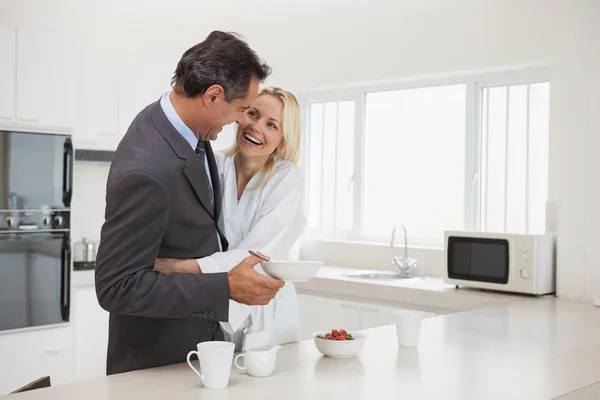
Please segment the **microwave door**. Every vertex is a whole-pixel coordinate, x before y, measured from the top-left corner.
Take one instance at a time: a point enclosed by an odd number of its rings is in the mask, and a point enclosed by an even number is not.
[[[30,234],[0,234],[0,312],[0,330],[14,329],[61,323],[69,320],[70,296],[69,298],[70,262],[70,252],[64,249],[68,246],[68,234],[42,234],[32,233]]]
[[[502,284],[507,284],[509,277],[509,242],[505,239],[497,239],[451,236],[448,240],[448,277],[452,279]]]

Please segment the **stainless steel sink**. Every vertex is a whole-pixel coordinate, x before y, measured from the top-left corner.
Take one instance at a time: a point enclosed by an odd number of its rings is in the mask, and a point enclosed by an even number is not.
[[[348,273],[344,276],[351,278],[363,279],[384,280],[399,280],[416,279],[416,277],[403,275],[393,272],[356,272],[352,273]]]

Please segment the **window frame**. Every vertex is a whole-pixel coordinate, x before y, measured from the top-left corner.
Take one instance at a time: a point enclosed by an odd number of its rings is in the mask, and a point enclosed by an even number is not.
[[[465,157],[464,230],[478,230],[481,225],[481,180],[482,138],[481,113],[483,105],[482,92],[487,88],[501,86],[550,82],[549,68],[544,66],[495,70],[483,73],[473,73],[458,75],[425,77],[341,87],[325,88],[299,93],[298,98],[301,104],[303,133],[301,144],[301,163],[309,168],[309,151],[311,143],[310,130],[310,110],[313,103],[355,101],[354,181],[354,196],[353,229],[348,231],[330,230],[306,228],[304,235],[308,240],[374,243],[390,242],[382,236],[372,237],[363,235],[364,195],[363,189],[365,166],[365,125],[366,97],[368,93],[462,84],[466,85],[465,140]],[[440,248],[444,245],[433,241],[412,241],[408,232],[410,246],[429,248]],[[303,198],[303,208],[309,212],[310,187],[309,174],[305,173],[305,192]]]

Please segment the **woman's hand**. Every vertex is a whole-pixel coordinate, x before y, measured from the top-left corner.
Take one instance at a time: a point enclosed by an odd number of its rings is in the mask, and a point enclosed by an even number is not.
[[[182,273],[202,273],[197,262],[195,259],[181,259],[161,258],[157,258],[153,270],[157,272],[161,272],[167,274],[175,272]]]

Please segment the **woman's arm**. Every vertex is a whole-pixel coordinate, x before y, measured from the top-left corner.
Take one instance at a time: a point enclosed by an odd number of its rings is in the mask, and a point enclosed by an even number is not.
[[[158,259],[154,269],[161,272],[214,273],[228,271],[248,256],[248,250],[258,251],[274,259],[273,255],[287,254],[302,232],[306,223],[301,207],[303,184],[302,172],[297,166],[290,164],[290,168],[273,175],[269,178],[269,182],[275,186],[263,203],[256,214],[257,221],[246,236],[235,249],[230,249],[225,252],[218,252],[210,256],[197,259],[180,260],[170,259]]]
[[[301,207],[303,184],[302,172],[294,165],[286,171],[269,178],[269,180],[275,179],[273,191],[268,194],[256,215],[257,220],[250,231],[235,249],[231,249],[226,252],[216,253],[208,257],[204,257],[197,260],[202,272],[209,273],[224,272],[229,270],[238,264],[240,260],[248,256],[248,250],[258,251],[272,258],[276,255],[287,254],[302,232],[306,223]]]

